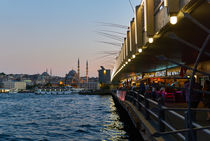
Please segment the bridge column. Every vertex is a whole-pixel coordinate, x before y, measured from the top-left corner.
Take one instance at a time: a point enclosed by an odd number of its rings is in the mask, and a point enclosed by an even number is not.
[[[124,46],[124,56],[126,62],[127,60],[127,51],[126,42],[126,38],[124,38],[124,44],[123,42]]]
[[[127,50],[127,56],[129,59],[131,55],[130,42],[130,31],[128,29],[127,34],[127,40],[126,44]]]
[[[152,38],[155,33],[154,22],[154,0],[144,0],[144,15],[145,21],[144,19],[145,23],[145,30],[147,34],[147,35],[150,39],[151,36]]]
[[[134,55],[135,54],[137,50],[136,51],[135,37],[135,24],[134,17],[130,23],[130,42],[131,54]]]
[[[139,48],[143,46],[143,21],[144,23],[143,18],[143,7],[141,4],[140,6],[136,6],[135,11],[135,41],[137,48]]]

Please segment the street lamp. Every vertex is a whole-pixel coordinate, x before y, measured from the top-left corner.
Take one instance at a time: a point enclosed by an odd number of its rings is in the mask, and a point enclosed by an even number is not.
[[[177,23],[177,16],[171,16],[170,18],[170,22],[173,26],[174,25]]]
[[[138,48],[138,52],[141,53],[142,51],[141,47],[139,50]]]
[[[154,40],[151,36],[149,39],[149,43],[153,43]]]

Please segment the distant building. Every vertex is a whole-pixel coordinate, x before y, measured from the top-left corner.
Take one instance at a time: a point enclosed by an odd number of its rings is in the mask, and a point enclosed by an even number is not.
[[[111,73],[109,69],[105,69],[102,65],[100,70],[98,70],[99,76],[99,82],[100,84],[104,83],[105,84],[109,84],[111,79]]]
[[[86,78],[87,79],[86,77],[81,77],[82,81],[84,78],[84,82],[83,80],[84,83],[79,83],[79,88],[83,88],[87,90],[98,90],[99,88],[99,82],[97,76],[96,78],[94,77],[88,78],[89,82],[88,80],[88,84],[87,82]]]
[[[72,69],[72,71],[71,69],[67,75],[66,73],[66,78],[65,79],[67,80],[65,80],[67,84],[76,83],[80,80],[78,80],[78,75],[76,71]]]
[[[27,86],[29,86],[33,85],[31,80],[23,80],[23,82],[25,82]]]
[[[4,81],[3,84],[3,88],[9,89],[12,90],[17,90],[18,91],[27,89],[26,88],[26,82],[22,82],[8,81]]]

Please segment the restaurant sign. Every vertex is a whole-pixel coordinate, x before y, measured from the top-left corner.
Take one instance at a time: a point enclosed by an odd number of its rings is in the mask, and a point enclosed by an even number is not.
[[[155,73],[155,76],[158,77],[166,76],[166,70],[162,70],[164,71],[159,71]]]
[[[176,71],[169,71],[167,72],[167,76],[175,76],[180,74],[180,71],[178,70]]]

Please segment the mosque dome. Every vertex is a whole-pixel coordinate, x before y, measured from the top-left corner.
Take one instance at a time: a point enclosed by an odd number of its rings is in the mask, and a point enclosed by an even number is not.
[[[66,77],[71,79],[76,77],[77,75],[77,74],[75,70],[73,70],[69,71],[70,72],[66,75],[68,76]]]
[[[44,72],[40,75],[43,76],[51,76],[46,72]]]

